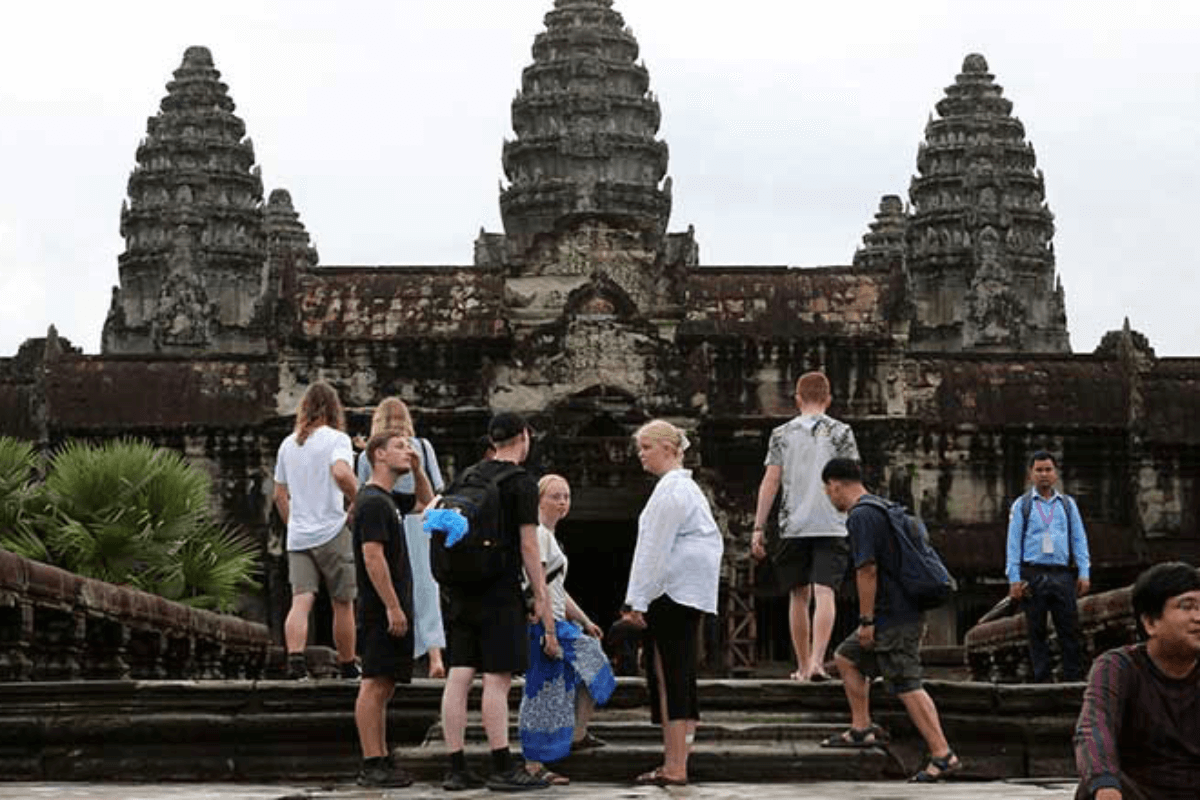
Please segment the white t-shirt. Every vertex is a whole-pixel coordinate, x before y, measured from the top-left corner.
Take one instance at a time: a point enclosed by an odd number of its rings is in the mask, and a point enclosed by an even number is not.
[[[338,461],[344,461],[352,470],[353,454],[350,438],[344,433],[327,426],[322,426],[313,431],[302,446],[298,444],[295,433],[288,436],[279,448],[274,478],[276,484],[286,485],[289,495],[289,516],[287,528],[287,550],[292,551],[307,550],[328,542],[338,534],[347,521],[343,495],[332,475],[332,467]]]
[[[547,586],[553,614],[555,620],[566,620],[566,598],[565,581],[567,569],[567,558],[560,546],[553,531],[540,524],[538,524],[537,531],[541,560],[544,566],[544,575],[549,576],[551,572],[561,567],[554,579],[548,582]]]

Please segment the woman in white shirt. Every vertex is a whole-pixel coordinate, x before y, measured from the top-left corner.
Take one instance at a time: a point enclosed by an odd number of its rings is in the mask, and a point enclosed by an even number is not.
[[[586,730],[595,705],[605,705],[616,686],[615,676],[600,644],[603,633],[583,611],[565,589],[568,561],[555,536],[555,526],[570,510],[570,486],[563,476],[549,474],[539,480],[539,547],[562,658],[550,658],[543,652],[541,641],[546,629],[539,621],[530,625],[530,658],[519,715],[519,728],[526,768],[530,773],[552,784],[566,784],[569,779],[545,768],[544,763],[558,761],[572,752],[603,746],[604,742]]]
[[[682,468],[683,455],[690,443],[682,430],[663,420],[652,420],[634,435],[643,469],[660,478],[639,519],[639,530],[622,617],[626,623],[645,630],[643,650],[653,721],[663,726],[664,765],[636,777],[636,784],[663,785],[686,785],[689,740],[699,716],[696,676],[700,617],[705,613],[716,613],[723,540],[707,500],[687,469]]]

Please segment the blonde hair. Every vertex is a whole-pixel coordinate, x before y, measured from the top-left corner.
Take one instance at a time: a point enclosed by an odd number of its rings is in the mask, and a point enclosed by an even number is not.
[[[322,424],[340,431],[345,431],[345,422],[344,409],[336,392],[330,384],[324,381],[316,381],[308,387],[300,402],[296,415],[295,430],[298,445],[302,446],[310,435]]]
[[[634,435],[635,441],[646,439],[652,442],[662,442],[673,447],[680,456],[690,447],[690,442],[682,429],[663,419],[654,419],[640,427]]]
[[[400,399],[394,396],[383,399],[376,408],[372,416],[371,432],[372,436],[390,432],[407,437],[415,437],[415,431],[407,405]]]
[[[548,490],[550,484],[557,480],[563,482],[569,490],[570,485],[566,478],[558,474],[550,473],[541,477],[538,482],[538,493],[539,499],[543,497]]]

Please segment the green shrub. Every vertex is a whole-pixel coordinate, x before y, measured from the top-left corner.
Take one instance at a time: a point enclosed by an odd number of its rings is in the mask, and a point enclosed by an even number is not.
[[[38,535],[40,502],[38,486],[33,481],[37,464],[37,457],[31,444],[9,437],[0,437],[0,547],[17,553],[28,558],[43,561],[50,560],[44,540]]]
[[[131,586],[199,607],[231,611],[243,589],[258,587],[251,577],[257,568],[257,547],[239,533],[215,524],[210,508],[211,481],[207,475],[175,451],[155,447],[144,441],[120,440],[94,444],[72,440],[52,455],[45,480],[29,503],[33,539],[42,545],[44,560],[82,575]],[[11,549],[34,558],[30,543],[20,538]]]

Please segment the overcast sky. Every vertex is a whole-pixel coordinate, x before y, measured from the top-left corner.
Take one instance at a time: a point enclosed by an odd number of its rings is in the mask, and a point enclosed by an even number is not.
[[[944,0],[805,2],[797,0],[616,0],[638,39],[664,114],[661,136],[670,144],[674,197],[671,231],[695,225],[703,265],[847,265],[884,193],[906,195],[926,121],[969,52],[983,52],[1034,144],[1057,225],[1055,244],[1074,351],[1092,352],[1103,333],[1130,319],[1161,355],[1200,355],[1198,190],[1200,186],[1200,4],[1190,0],[1009,0],[1001,4]],[[325,265],[469,264],[478,230],[502,231],[497,203],[502,140],[512,136],[509,106],[551,0],[211,0],[204,2],[45,0],[5,5],[0,45],[0,356],[13,355],[24,338],[43,335],[50,323],[87,353],[96,352],[117,272],[119,212],[137,145],[188,45],[208,45],[252,138],[266,189],[288,187]]]

